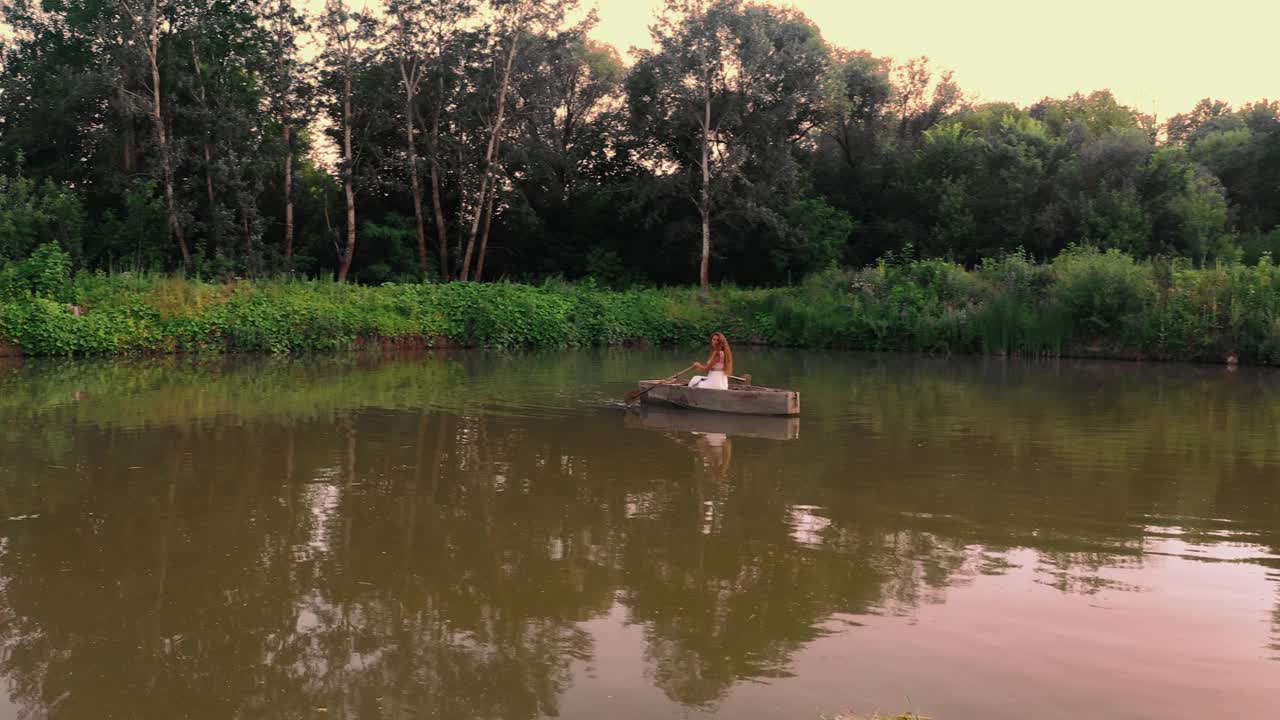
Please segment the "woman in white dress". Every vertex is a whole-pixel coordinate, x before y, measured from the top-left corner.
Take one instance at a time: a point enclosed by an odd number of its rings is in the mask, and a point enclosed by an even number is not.
[[[728,390],[728,378],[733,372],[733,358],[731,349],[725,336],[718,332],[711,335],[711,353],[706,363],[695,362],[694,366],[697,370],[706,371],[707,375],[694,376],[689,383],[689,387],[724,390]]]

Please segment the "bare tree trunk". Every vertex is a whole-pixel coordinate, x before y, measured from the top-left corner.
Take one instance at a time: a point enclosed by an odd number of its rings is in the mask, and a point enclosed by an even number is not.
[[[130,107],[131,100],[122,83],[117,88],[118,101],[122,110],[120,111],[121,141],[122,145],[121,152],[121,161],[123,170],[127,173],[133,173],[136,169],[135,147],[136,143],[136,126],[132,114],[122,108]]]
[[[161,148],[164,182],[164,188],[167,211],[167,220],[169,228],[178,243],[184,266],[189,267],[191,263],[191,257],[178,216],[177,206],[174,188],[174,175],[169,155],[165,128],[161,124],[157,131],[157,137],[158,143]]]
[[[209,138],[210,134],[207,124],[210,118],[203,75],[194,41],[192,41],[191,48],[193,67],[197,79],[199,94],[199,100],[202,116],[202,123],[206,124],[202,140],[202,145],[209,221],[211,232],[209,252],[214,252],[214,247],[220,239],[220,233],[221,224],[217,220],[216,199],[212,174],[212,150]]]
[[[125,120],[125,126],[122,135],[122,161],[123,169],[128,173],[133,173],[136,169],[135,144],[135,130],[133,122],[131,118]]]
[[[254,251],[253,239],[249,226],[248,211],[242,202],[241,207],[242,230],[245,241],[246,249],[246,270],[251,278],[255,275],[256,263],[253,255]]]
[[[215,210],[215,195],[212,174],[211,148],[209,140],[209,132],[207,126],[204,131],[203,146],[203,152],[205,164],[206,186],[211,220]],[[199,92],[199,100],[205,123],[209,118],[207,103],[205,85],[203,81],[203,75],[194,41],[191,44],[191,49],[193,66],[197,80]]]
[[[422,207],[422,194],[418,174],[416,148],[414,138],[414,114],[413,101],[416,93],[406,90],[406,136],[408,163],[415,216],[419,259],[421,267],[425,270],[427,266],[427,254],[425,234],[425,225]]]
[[[496,159],[497,144],[501,133],[504,119],[506,97],[509,84],[511,71],[517,51],[521,30],[517,27],[513,34],[499,86],[494,123],[490,135],[485,157],[485,167],[478,193],[462,266],[461,277],[463,281],[468,280],[473,253],[491,185],[493,169]]]
[[[474,281],[480,282],[482,278],[483,268],[487,250],[487,243],[491,222],[496,193],[491,191],[488,200],[484,218],[479,251]]]
[[[700,272],[700,287],[704,296],[709,293],[709,258],[711,242],[710,215],[710,146],[711,98],[709,77],[704,76],[704,108],[702,150],[702,182],[699,207],[702,226],[702,242]]]
[[[174,174],[170,154],[167,134],[162,115],[160,76],[158,61],[160,16],[158,1],[153,1],[150,22],[148,57],[150,62],[152,85],[152,115],[156,140],[161,159],[163,182],[167,211],[167,223],[178,243],[182,255],[184,267],[190,267],[191,257],[179,219],[174,184]]]
[[[433,208],[438,239],[440,264],[439,271],[441,278],[445,280],[449,279],[447,228],[440,195],[439,166],[434,151],[431,160],[431,184]]]
[[[421,66],[416,56],[411,58],[407,55],[412,53],[412,22],[403,15],[398,15],[398,31],[402,46],[398,62],[405,103],[405,115],[404,120],[407,170],[409,175],[415,220],[415,229],[420,267],[425,270],[427,266],[427,256],[425,226],[422,205],[422,194],[418,170],[416,144],[414,135],[416,114],[414,105],[421,79]]]
[[[343,148],[345,165],[344,172],[344,191],[346,203],[347,225],[347,236],[346,245],[341,257],[337,279],[339,283],[346,281],[353,258],[356,242],[356,224],[355,197],[353,181],[353,156],[351,134],[352,113],[351,100],[351,72],[348,66],[344,80],[344,109]]]
[[[287,269],[291,269],[294,235],[294,206],[292,192],[292,164],[293,160],[292,131],[289,99],[292,86],[292,69],[288,67],[287,62],[291,57],[282,49],[290,46],[284,38],[291,37],[287,18],[282,14],[278,19],[275,28],[276,38],[282,50],[276,58],[278,78],[282,79],[282,84],[279,88],[279,107],[283,141],[285,152],[283,185],[285,234],[283,255]],[[288,0],[279,4],[282,11]]]
[[[214,186],[212,176],[212,170],[211,149],[210,144],[207,139],[203,141],[203,151],[206,173],[206,188],[210,214],[212,215],[214,211],[215,197]]]
[[[467,217],[466,191],[462,186],[462,169],[465,165],[464,151],[460,143],[457,150],[458,183],[459,187],[457,194],[458,211],[456,215],[459,232],[457,241],[456,256],[461,259],[464,249],[464,232],[463,227]],[[460,263],[454,277],[460,279],[461,268]]]
[[[450,277],[448,258],[448,244],[447,227],[440,192],[439,144],[439,130],[440,104],[444,102],[444,81],[442,76],[438,81],[439,93],[432,109],[432,121],[429,139],[430,167],[430,176],[434,218],[438,242],[439,264],[440,278],[447,281]]]
[[[293,150],[291,143],[291,125],[286,118],[283,123],[283,138],[286,149],[284,168],[284,180],[283,187],[285,203],[285,244],[284,257],[287,263],[291,260],[293,252],[294,230],[294,205],[292,195],[292,172]]]
[[[205,173],[208,207],[208,212],[211,232],[207,238],[207,246],[206,251],[212,255],[220,244],[221,236],[221,224],[217,218],[215,203],[215,197],[211,166],[211,149],[209,143],[206,139],[203,143],[203,151],[205,166]]]
[[[473,215],[460,274],[460,280],[465,281],[469,280],[471,262],[487,196],[489,173],[488,163],[486,161],[486,168],[481,180],[480,186],[477,196],[477,203]]]

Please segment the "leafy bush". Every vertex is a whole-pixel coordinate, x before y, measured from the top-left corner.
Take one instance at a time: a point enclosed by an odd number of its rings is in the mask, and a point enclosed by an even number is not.
[[[55,243],[50,242],[41,245],[25,260],[8,264],[0,273],[0,297],[18,298],[27,295],[49,299],[56,299],[65,297],[71,264],[70,256]]]
[[[997,258],[985,258],[976,270],[976,275],[987,287],[989,292],[1000,295],[1011,294],[1020,301],[1031,302],[1043,300],[1053,279],[1051,266],[1034,263],[1024,250],[1020,250]]]
[[[586,272],[588,277],[605,286],[617,289],[623,289],[630,286],[633,281],[631,275],[625,267],[620,256],[614,251],[599,247],[594,247],[587,253],[586,264]]]
[[[822,197],[812,197],[795,201],[786,208],[785,215],[787,230],[783,235],[783,242],[777,244],[771,251],[771,261],[776,269],[786,272],[805,273],[823,269],[835,263],[842,253],[856,227],[856,222],[845,212],[833,207]]]
[[[0,262],[29,256],[36,247],[53,243],[70,247],[78,242],[82,234],[84,214],[79,197],[71,188],[49,181],[39,183],[24,177],[7,177],[0,174]]]
[[[1269,256],[1273,259],[1280,258],[1280,226],[1266,233],[1261,232],[1247,233],[1239,237],[1239,245],[1241,252],[1241,261],[1247,265],[1254,265],[1264,257]]]
[[[24,263],[10,264],[0,275],[0,339],[37,355],[82,355],[184,352],[308,353],[341,350],[386,340],[426,345],[441,341],[493,348],[598,346],[640,341],[663,344],[702,344],[713,331],[724,331],[737,342],[756,341],[785,346],[950,353],[1059,354],[1096,351],[1173,358],[1221,360],[1234,352],[1244,362],[1280,363],[1280,270],[1267,255],[1256,264],[1197,269],[1182,261],[1137,262],[1119,252],[1077,247],[1048,264],[1036,264],[1020,252],[985,261],[972,272],[944,261],[893,261],[856,271],[828,268],[791,287],[766,289],[717,288],[706,298],[694,288],[609,290],[593,282],[550,281],[537,286],[508,283],[387,283],[377,286],[341,285],[330,281],[268,280],[213,284],[187,278],[82,273],[68,280],[68,255],[49,244]]]
[[[1052,262],[1053,282],[1049,297],[1063,308],[1078,332],[1087,337],[1119,332],[1124,323],[1134,321],[1152,302],[1157,294],[1150,267],[1138,264],[1130,257],[1116,250],[1101,252],[1091,247],[1073,246]]]

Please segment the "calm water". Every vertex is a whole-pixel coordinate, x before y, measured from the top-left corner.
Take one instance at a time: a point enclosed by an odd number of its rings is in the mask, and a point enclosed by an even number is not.
[[[1272,717],[1280,703],[1280,371],[1116,364],[1026,363],[739,351],[738,365],[763,383],[800,389],[805,414],[797,421],[729,422],[677,413],[626,414],[616,403],[636,380],[688,365],[686,354],[614,351],[503,356],[477,353],[390,359],[152,361],[0,365],[0,640],[1,718],[735,718],[815,718],[820,713],[915,709],[940,720]]]

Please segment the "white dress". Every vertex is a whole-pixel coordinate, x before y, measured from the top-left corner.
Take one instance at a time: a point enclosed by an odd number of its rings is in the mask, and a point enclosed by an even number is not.
[[[709,389],[728,390],[728,377],[721,367],[710,370],[706,376],[699,375],[692,378],[689,383],[689,387],[695,387],[705,389]]]

